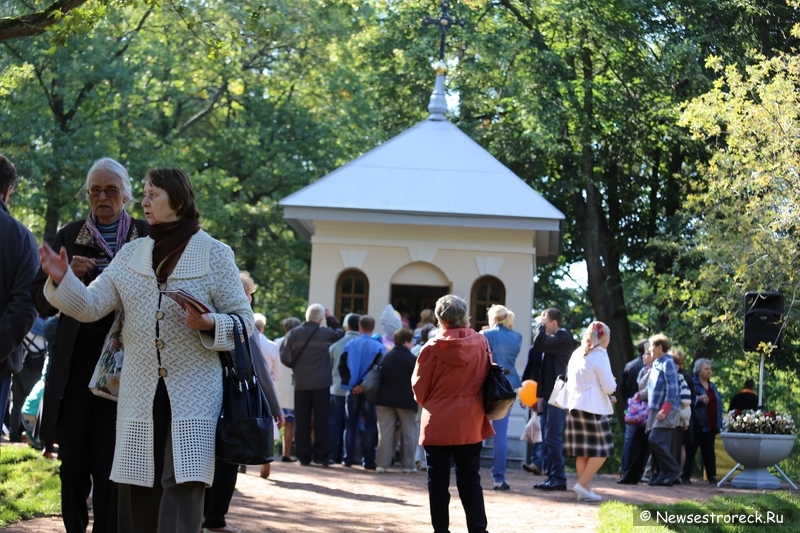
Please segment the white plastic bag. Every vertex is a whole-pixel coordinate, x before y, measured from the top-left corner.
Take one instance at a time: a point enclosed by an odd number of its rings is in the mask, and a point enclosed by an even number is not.
[[[526,425],[520,438],[521,440],[533,443],[537,443],[542,442],[541,430],[538,413],[532,411],[531,416]]]

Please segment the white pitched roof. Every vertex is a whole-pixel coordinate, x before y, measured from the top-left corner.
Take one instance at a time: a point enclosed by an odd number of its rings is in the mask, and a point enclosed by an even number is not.
[[[312,220],[331,220],[441,225],[468,227],[486,227],[536,230],[549,233],[543,256],[557,255],[564,215],[489,153],[449,121],[426,119],[360,157],[280,201],[287,221],[308,239],[313,233]],[[538,238],[538,246],[544,246]]]

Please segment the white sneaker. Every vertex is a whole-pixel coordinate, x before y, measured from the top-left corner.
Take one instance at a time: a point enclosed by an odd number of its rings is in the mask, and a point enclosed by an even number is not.
[[[575,483],[572,488],[573,491],[577,493],[577,501],[590,501],[594,502],[601,501],[602,497],[598,494],[580,485],[579,483]]]
[[[414,473],[418,470],[414,469],[403,469],[403,471],[401,471],[405,474],[409,474]]]
[[[382,467],[377,467],[376,470],[377,473],[386,473],[386,468]]]
[[[577,499],[579,501],[601,501],[602,497],[598,494],[593,491],[587,489],[582,486],[578,483],[575,483],[571,489],[578,494]]]

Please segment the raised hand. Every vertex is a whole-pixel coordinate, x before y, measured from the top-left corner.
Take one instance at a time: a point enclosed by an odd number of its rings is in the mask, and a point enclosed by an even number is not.
[[[56,284],[60,283],[69,268],[66,249],[62,247],[59,254],[55,253],[45,241],[39,246],[40,260],[43,271],[49,275]]]

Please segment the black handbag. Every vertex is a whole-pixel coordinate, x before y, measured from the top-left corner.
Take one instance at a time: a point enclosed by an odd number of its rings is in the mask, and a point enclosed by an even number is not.
[[[483,387],[484,411],[488,420],[498,420],[504,418],[510,411],[516,399],[516,394],[514,390],[506,376],[509,371],[492,362],[490,358],[490,366]]]
[[[216,431],[216,446],[215,455],[221,461],[238,464],[251,465],[265,464],[273,461],[274,449],[273,417],[266,399],[254,371],[250,344],[245,337],[244,322],[237,315],[234,321],[234,340],[235,348],[233,352],[219,352],[223,368],[223,401]]]
[[[382,369],[381,360],[381,354],[378,354],[373,362],[373,364],[365,376],[360,385],[367,399],[373,402],[376,401],[380,386]]]

